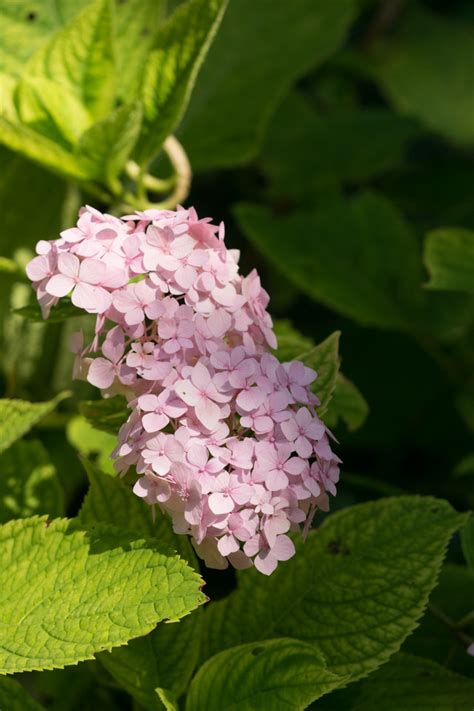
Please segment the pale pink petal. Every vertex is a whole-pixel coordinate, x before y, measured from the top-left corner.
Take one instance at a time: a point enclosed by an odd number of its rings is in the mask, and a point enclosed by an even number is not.
[[[270,550],[260,551],[254,560],[254,564],[257,570],[267,576],[271,575],[275,570],[278,564],[277,558],[274,556]]]
[[[207,429],[212,430],[216,427],[221,416],[221,410],[217,404],[205,397],[200,397],[195,407],[196,416],[199,420]]]
[[[295,547],[292,541],[287,535],[282,535],[277,537],[276,541],[272,548],[272,554],[276,557],[278,561],[284,561],[288,560],[295,555]]]
[[[287,473],[294,476],[302,473],[307,466],[307,462],[297,457],[292,457],[285,462],[284,468]]]
[[[60,253],[58,257],[58,268],[59,272],[65,276],[72,278],[75,278],[79,276],[80,265],[80,261],[75,255],[68,253]]]
[[[226,534],[218,540],[217,545],[219,551],[221,555],[226,556],[239,550],[239,545],[234,536],[230,534]]]
[[[216,514],[224,514],[229,513],[233,510],[235,505],[233,500],[229,494],[217,492],[210,495],[209,500],[209,506],[212,512]]]
[[[66,296],[75,286],[75,281],[70,277],[59,274],[50,278],[45,287],[47,293],[53,296],[60,297]]]
[[[265,395],[264,391],[257,387],[253,387],[239,393],[236,399],[236,401],[239,407],[246,412],[250,412],[255,410],[262,405],[265,399]]]
[[[43,256],[37,256],[28,263],[26,267],[26,273],[29,279],[33,281],[39,281],[45,278],[50,275],[49,267],[49,263],[47,258]]]
[[[115,372],[111,362],[103,358],[100,357],[93,360],[89,368],[87,379],[92,385],[101,389],[105,389],[111,386],[115,378]]]
[[[188,380],[178,380],[174,385],[174,389],[177,395],[187,404],[192,406],[196,405],[199,401],[201,396],[195,386]]]
[[[142,419],[143,426],[146,431],[150,433],[156,432],[164,428],[168,424],[170,420],[166,415],[162,414],[158,414],[151,412],[144,415]]]
[[[89,284],[96,285],[101,284],[105,275],[106,267],[104,263],[97,259],[91,259],[87,258],[81,263],[79,273],[80,280]]]
[[[288,485],[288,479],[285,473],[281,470],[273,469],[265,474],[264,480],[267,487],[270,491],[277,491],[284,488]]]
[[[290,419],[281,423],[281,427],[282,431],[286,438],[290,441],[294,441],[298,435],[298,428],[297,424],[294,419]]]

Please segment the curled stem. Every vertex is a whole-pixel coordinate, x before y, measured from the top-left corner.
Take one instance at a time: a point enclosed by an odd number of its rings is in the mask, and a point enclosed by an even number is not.
[[[143,209],[172,209],[185,200],[189,193],[192,176],[191,166],[187,156],[181,144],[174,136],[169,135],[164,142],[163,149],[167,154],[173,169],[173,174],[170,178],[164,179],[157,178],[143,171],[139,165],[133,161],[128,161],[126,165],[126,172],[137,184],[138,192],[137,197],[127,192],[123,197],[127,207]],[[170,195],[162,201],[156,202],[151,202],[146,199],[145,190],[154,193],[164,193],[172,191]]]
[[[184,201],[189,194],[192,176],[191,166],[186,153],[181,144],[174,136],[169,135],[163,144],[163,148],[167,154],[175,172],[176,179],[174,189],[171,195],[165,200],[155,205],[155,207],[161,209],[172,208]]]

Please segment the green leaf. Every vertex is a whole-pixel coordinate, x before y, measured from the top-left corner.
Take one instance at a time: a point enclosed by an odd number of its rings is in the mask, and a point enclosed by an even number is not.
[[[281,272],[310,296],[343,313],[364,323],[382,326],[406,327],[405,314],[421,281],[421,270],[414,259],[414,236],[392,206],[382,198],[372,195],[364,195],[349,202],[339,201],[313,212],[298,212],[284,218],[276,218],[265,207],[243,204],[236,208],[237,218],[246,235]]]
[[[314,393],[318,396],[320,403],[318,410],[318,414],[323,415],[326,411],[335,389],[338,375],[340,362],[338,349],[339,345],[340,332],[336,331],[322,342],[307,352],[299,355],[298,359],[302,361],[307,366],[314,369],[317,373],[317,378],[311,387]]]
[[[316,190],[328,186],[364,181],[401,165],[407,146],[421,131],[415,122],[385,109],[356,109],[327,114],[317,113],[302,95],[295,91],[290,93],[276,112],[268,128],[258,162],[270,182],[270,194],[290,199],[312,199]]]
[[[144,637],[130,641],[127,646],[98,656],[100,661],[122,687],[147,709],[161,708],[155,693],[157,687],[165,688],[178,696],[183,693],[190,679],[199,657],[199,643],[201,628],[201,615],[199,610],[174,625],[160,626]],[[148,538],[153,538],[175,550],[197,570],[198,565],[188,537],[174,534],[170,519],[159,512],[154,520],[149,506],[132,492],[130,485],[119,479],[114,479],[104,474],[88,462],[83,462],[91,484],[80,512],[79,521],[87,528],[101,523],[110,524]]]
[[[125,646],[98,655],[99,660],[120,685],[124,689],[135,698],[138,704],[152,711],[163,708],[155,695],[159,687],[162,693],[169,694],[173,697],[178,697],[186,690],[198,661],[200,648],[200,636],[202,632],[202,615],[200,610],[196,610],[193,614],[184,618],[175,624],[161,625],[145,637],[132,640]]]
[[[10,519],[23,518],[37,514],[48,514],[51,519],[64,514],[64,499],[63,492],[54,467],[49,460],[48,455],[41,442],[34,440],[17,442],[6,451],[0,455],[0,523],[4,523]]]
[[[326,669],[324,658],[313,645],[288,638],[283,638],[237,646],[222,652],[208,660],[199,670],[190,687],[186,702],[186,711],[217,711],[234,709],[240,711],[283,711],[304,709],[313,701],[341,684],[342,679]]]
[[[400,653],[396,655],[382,668],[359,683],[335,694],[333,707],[329,697],[327,708],[341,708],[345,711],[428,711],[470,711],[474,697],[474,681],[449,671],[443,667],[429,660],[407,654]],[[325,704],[321,704],[321,711],[325,709]]]
[[[110,0],[96,0],[91,3],[65,27],[55,33],[45,45],[41,47],[31,59],[26,69],[26,75],[34,79],[45,77],[65,86],[74,94],[93,118],[102,118],[112,109],[115,96],[115,61],[113,27],[113,6]]]
[[[271,0],[232,0],[199,78],[179,136],[189,155],[194,170],[200,170],[242,164],[254,157],[274,111],[294,81],[325,60],[342,44],[356,11],[354,0],[340,0],[336,3],[329,3],[324,0],[295,0],[275,3]]]
[[[7,523],[0,530],[0,548],[2,560],[0,575],[0,603],[2,607],[2,626],[0,632],[0,674],[31,670],[58,668],[90,658],[97,652],[124,644],[130,639],[151,631],[157,622],[168,619],[177,620],[197,607],[205,599],[200,590],[203,581],[178,556],[169,555],[153,541],[137,540],[113,527],[100,527],[87,534],[73,522],[58,518],[48,525],[44,519],[34,517]]]
[[[137,149],[137,160],[142,163],[149,161],[159,150],[164,140],[174,129],[181,119],[188,103],[198,72],[219,25],[228,0],[190,0],[179,8],[158,32],[152,50],[147,58],[144,73],[141,94],[144,110],[144,116],[142,132]]]
[[[117,444],[117,436],[107,432],[94,428],[83,416],[77,416],[68,421],[66,429],[67,440],[80,454],[86,457],[97,456],[97,463],[100,470],[108,474],[116,475],[110,457],[111,453]]]
[[[458,228],[445,228],[431,231],[426,238],[424,260],[431,277],[427,285],[429,288],[445,290],[463,291],[474,293],[474,231]]]
[[[116,11],[117,75],[119,79],[117,90],[118,98],[127,103],[138,96],[144,71],[149,53],[152,49],[156,34],[163,22],[165,14],[165,0],[128,0],[124,2],[118,1]]]
[[[80,523],[87,528],[98,523],[114,525],[123,530],[127,530],[148,538],[155,538],[177,552],[197,569],[197,562],[187,536],[174,534],[170,519],[160,512],[153,521],[151,507],[132,492],[131,486],[121,479],[112,477],[102,472],[90,462],[83,460],[90,484],[89,490],[84,500],[79,516]]]
[[[101,180],[113,188],[137,140],[140,129],[142,113],[140,105],[124,105],[93,125],[81,136],[75,152],[77,157],[91,178]]]
[[[69,393],[61,393],[53,399],[47,402],[35,403],[17,399],[4,399],[0,400],[0,452],[4,451],[12,444],[23,436],[43,418],[54,410],[59,402],[69,396]]]
[[[429,128],[442,134],[456,143],[472,145],[474,141],[474,103],[472,99],[472,57],[474,50],[474,32],[467,23],[457,23],[414,5],[408,8],[397,30],[380,50],[374,53],[373,72],[382,89],[400,113],[418,117]]]
[[[235,214],[244,232],[271,264],[275,266],[293,283],[311,297],[363,324],[425,333],[430,326],[441,337],[447,337],[455,331],[459,337],[459,329],[467,326],[470,316],[461,309],[458,298],[449,300],[446,294],[441,298],[420,288],[423,278],[420,256],[416,237],[392,204],[380,196],[366,193],[349,200],[338,198],[311,212],[299,211],[284,217],[277,217],[264,207],[243,203],[236,207]]]
[[[226,647],[253,641],[290,635],[304,642],[317,645],[324,657],[329,671],[355,680],[368,674],[386,661],[400,646],[417,625],[436,581],[451,534],[464,522],[464,516],[455,512],[447,502],[427,497],[410,496],[384,499],[352,507],[329,516],[318,531],[310,533],[306,542],[297,541],[297,553],[292,560],[280,566],[267,580],[253,570],[239,574],[238,589],[222,601],[216,602],[205,611],[204,660]]]
[[[79,411],[88,421],[94,428],[116,435],[120,427],[127,419],[130,413],[127,407],[127,403],[124,397],[120,396],[106,399],[89,401],[83,401],[79,403]]]
[[[340,419],[344,421],[349,431],[353,431],[362,427],[369,413],[369,407],[363,396],[355,385],[341,373],[338,373],[335,387],[332,398],[328,406],[324,419],[326,423],[329,427],[336,427]]]
[[[24,66],[35,51],[45,43],[49,37],[76,13],[83,5],[82,0],[35,0],[34,7],[29,0],[15,0],[15,2],[1,3],[0,8],[0,24],[2,28],[0,43],[0,71],[4,71],[17,77],[21,77]]]
[[[45,708],[35,701],[23,688],[18,682],[8,678],[0,677],[0,709],[7,711],[40,711]]]
[[[41,135],[57,143],[67,150],[76,143],[79,137],[91,124],[91,119],[87,111],[75,94],[66,86],[41,76],[31,77],[25,76],[16,87],[15,100],[19,121]]]
[[[10,149],[60,175],[79,180],[87,180],[89,176],[77,160],[59,144],[23,125],[0,114],[0,143]]]
[[[461,540],[463,552],[467,563],[473,573],[474,573],[474,517],[472,514],[461,531]]]

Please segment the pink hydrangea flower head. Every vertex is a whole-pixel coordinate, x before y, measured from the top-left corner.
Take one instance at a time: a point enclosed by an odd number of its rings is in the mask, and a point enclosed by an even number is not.
[[[171,516],[175,533],[189,535],[196,550],[209,566],[223,569],[229,564],[241,569],[253,566],[267,576],[296,553],[290,532],[307,533],[317,509],[327,510],[339,479],[339,459],[332,451],[330,433],[318,416],[318,400],[310,388],[318,374],[300,362],[280,363],[269,349],[277,347],[268,308],[269,298],[255,269],[246,277],[239,275],[239,252],[226,248],[224,225],[215,225],[210,218],[199,219],[194,209],[147,210],[117,218],[88,206],[81,209],[76,225],[62,232],[58,240],[37,242],[36,255],[26,268],[45,318],[58,301],[68,296],[78,309],[96,315],[95,336],[88,346],[79,333],[71,346],[75,356],[74,374],[100,389],[105,397],[120,391],[127,397],[131,416],[120,429],[112,456],[118,473],[136,472],[134,494]]]

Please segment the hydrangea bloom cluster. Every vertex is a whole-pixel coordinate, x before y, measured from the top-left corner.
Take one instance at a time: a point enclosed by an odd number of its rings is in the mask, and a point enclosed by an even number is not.
[[[36,255],[26,267],[45,317],[60,298],[68,295],[77,307],[96,316],[95,338],[86,347],[77,333],[72,347],[76,354],[75,376],[85,378],[107,398],[119,392],[126,395],[132,413],[120,431],[113,455],[117,472],[126,473],[131,466],[138,473],[134,494],[170,513],[176,533],[191,535],[196,550],[209,566],[223,568],[229,563],[240,569],[254,564],[263,574],[271,574],[279,562],[289,559],[296,551],[287,531],[301,527],[306,532],[317,508],[328,510],[328,493],[335,495],[340,461],[330,448],[328,430],[315,413],[319,402],[309,387],[317,374],[300,362],[280,363],[270,350],[277,345],[267,307],[269,299],[255,270],[244,278],[238,271],[239,252],[224,246],[224,225],[214,226],[209,219],[199,219],[193,208],[174,211],[148,210],[118,218],[89,207],[81,209],[76,227],[63,231],[57,241],[39,241]]]

